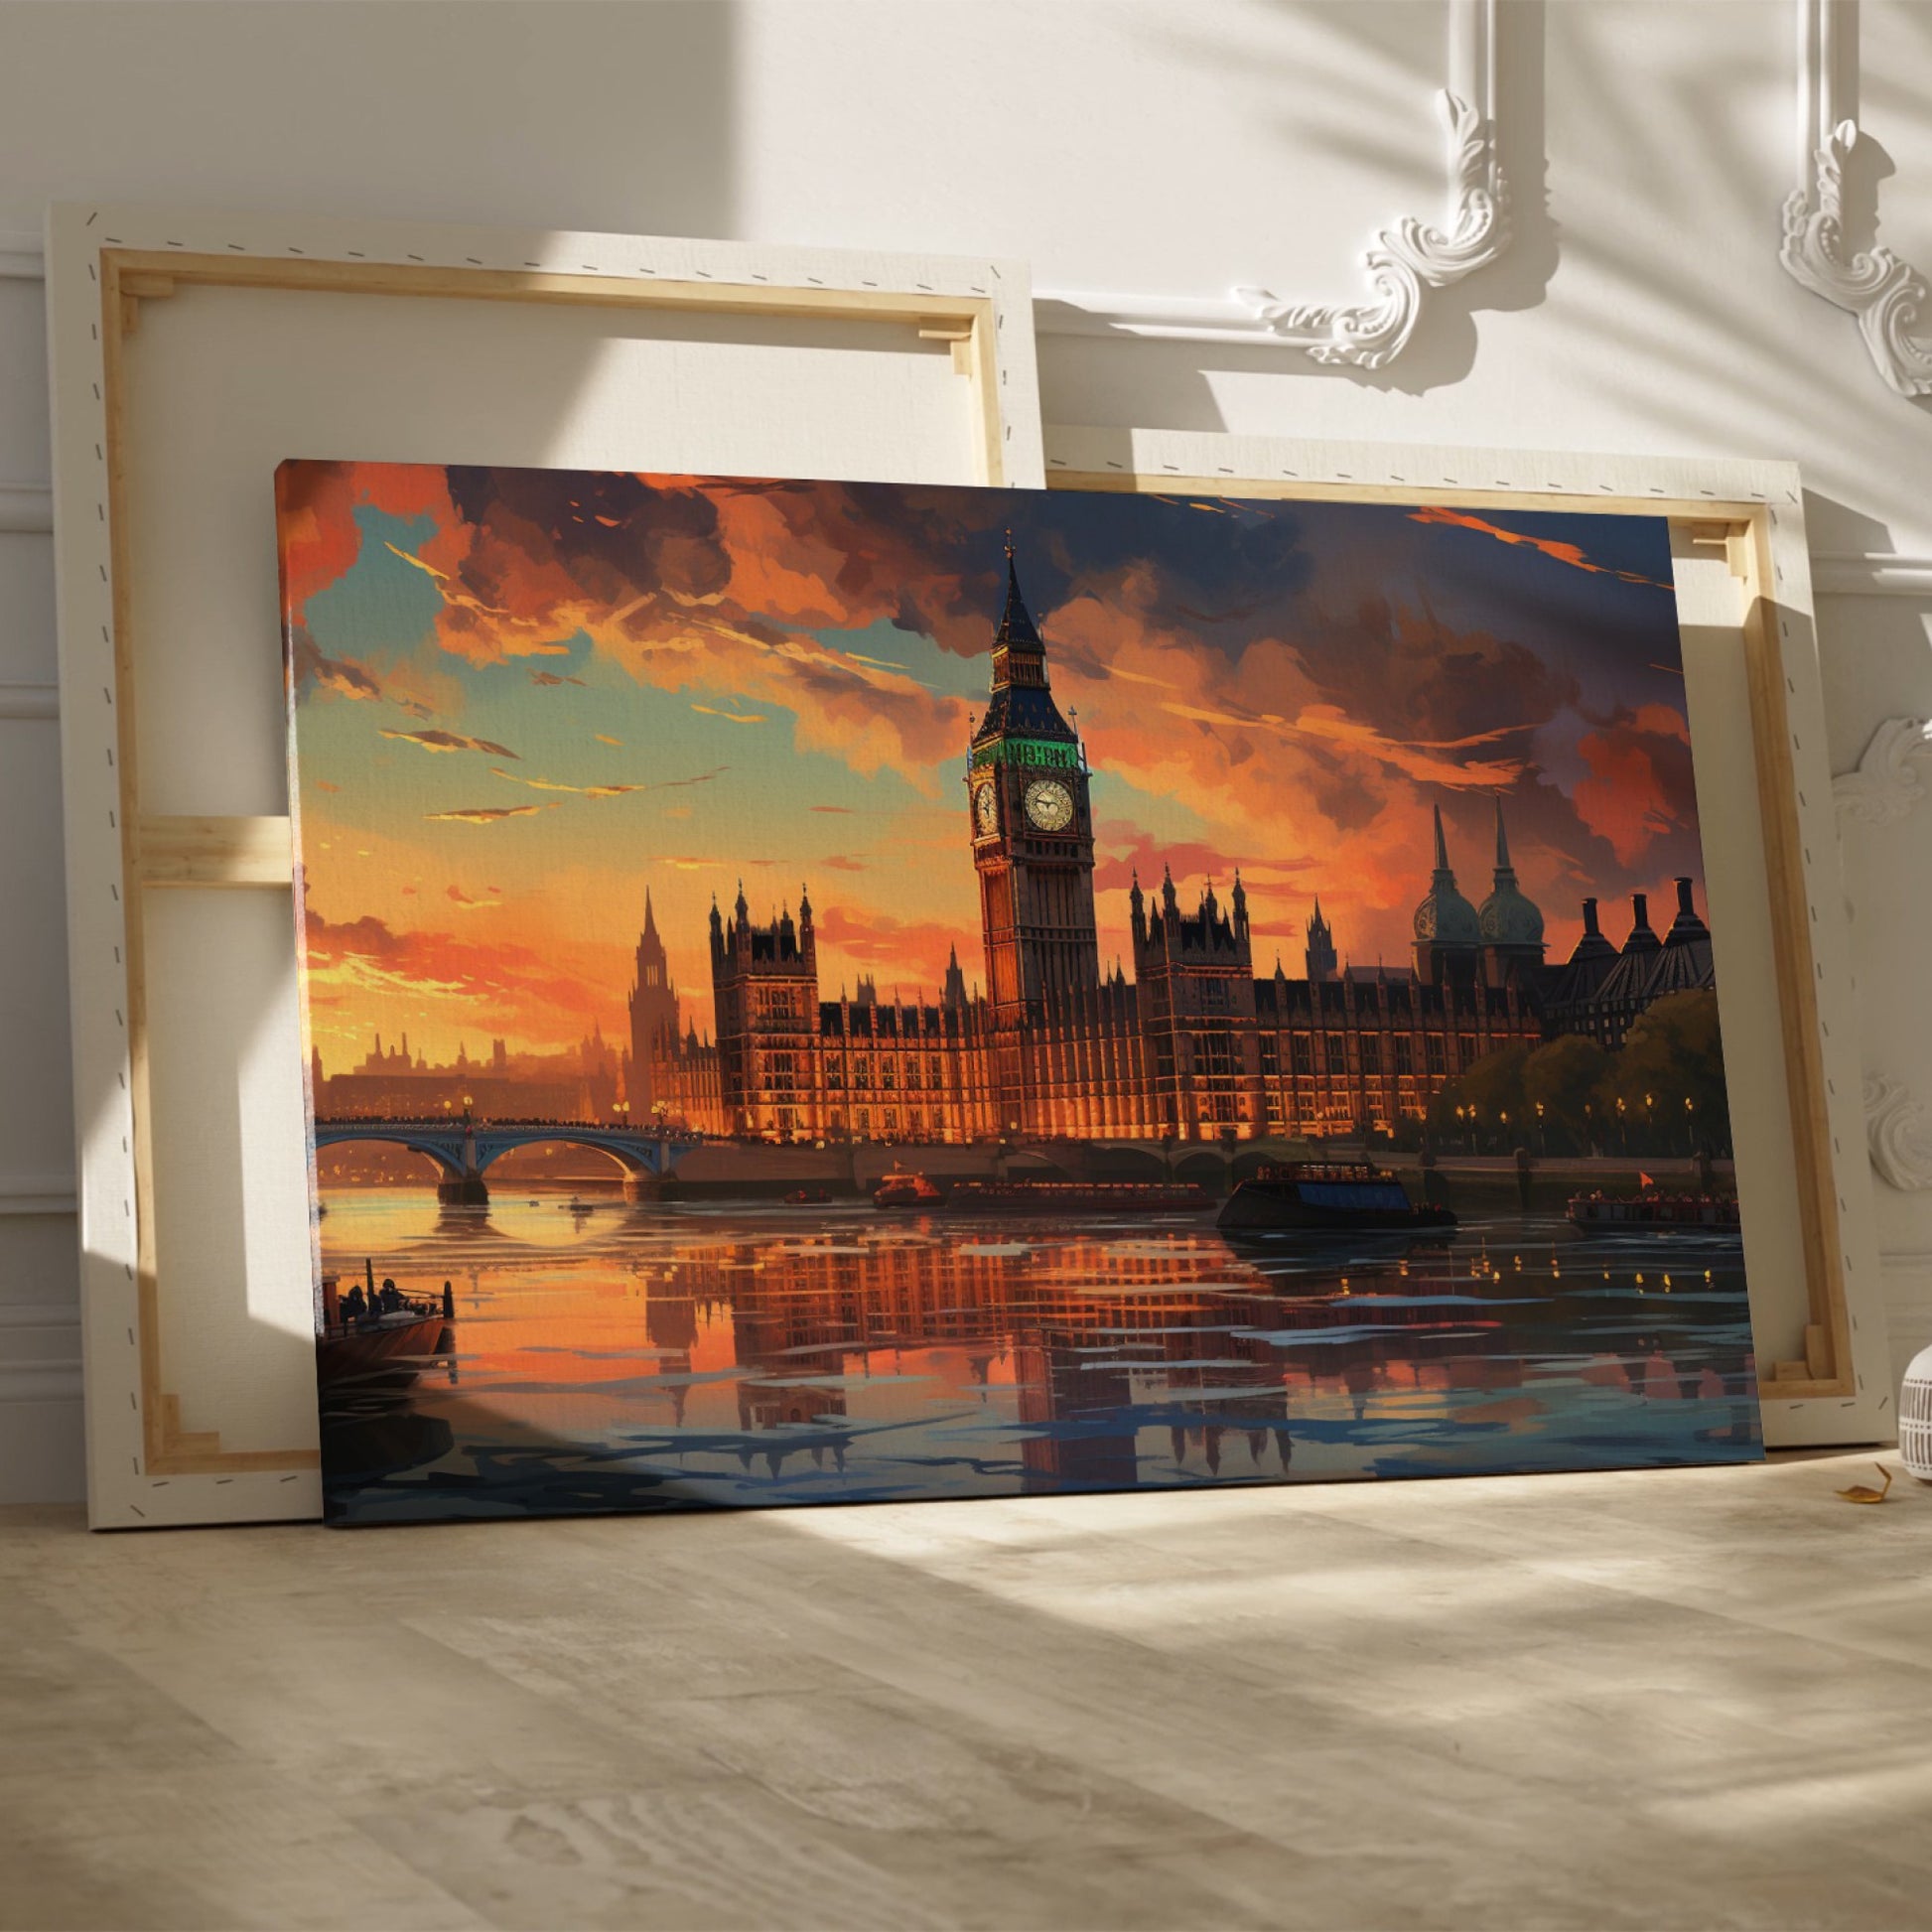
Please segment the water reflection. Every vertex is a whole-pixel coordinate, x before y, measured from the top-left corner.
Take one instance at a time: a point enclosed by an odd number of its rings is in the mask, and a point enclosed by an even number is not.
[[[805,1502],[1749,1459],[1760,1453],[1740,1252],[1734,1237],[1687,1231],[1583,1236],[1560,1221],[1511,1218],[1425,1243],[1226,1242],[1203,1220],[1033,1223],[883,1221],[868,1207],[636,1208],[540,1198],[440,1215],[401,1193],[342,1191],[323,1224],[326,1268],[360,1271],[365,1254],[408,1286],[456,1281],[455,1350],[400,1386],[335,1385],[324,1396],[325,1491],[338,1520]]]

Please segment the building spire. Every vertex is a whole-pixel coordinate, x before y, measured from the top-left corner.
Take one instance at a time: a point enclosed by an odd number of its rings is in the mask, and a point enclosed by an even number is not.
[[[650,889],[646,887],[646,902],[642,932],[645,937],[652,938],[657,937]]]
[[[1450,871],[1447,851],[1446,838],[1440,804],[1433,807],[1434,819],[1435,868],[1438,874],[1447,874]]]
[[[1006,534],[1005,551],[1008,568],[1007,593],[995,639],[996,689],[1001,682],[1007,653],[1016,651],[1043,658],[1044,646],[1018,583],[1013,537],[1010,529]]]

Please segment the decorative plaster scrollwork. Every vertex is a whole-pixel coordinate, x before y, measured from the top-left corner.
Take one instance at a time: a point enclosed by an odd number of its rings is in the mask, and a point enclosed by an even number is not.
[[[1932,754],[1932,727],[1922,720],[1905,718],[1887,720],[1876,729],[1856,769],[1834,779],[1834,800],[1843,819],[1873,825],[1889,824],[1903,818],[1928,795],[1917,766]]]
[[[1510,236],[1507,186],[1495,161],[1493,127],[1472,105],[1445,90],[1436,98],[1450,141],[1450,212],[1445,229],[1408,216],[1380,235],[1362,259],[1382,299],[1366,305],[1282,304],[1265,290],[1237,289],[1235,295],[1277,338],[1302,345],[1316,362],[1379,368],[1407,346],[1422,313],[1427,291],[1448,286],[1498,258]]]
[[[1805,189],[1794,192],[1785,205],[1781,261],[1804,287],[1855,315],[1879,375],[1898,393],[1907,397],[1932,393],[1932,345],[1914,339],[1913,330],[1929,305],[1926,278],[1886,247],[1847,253],[1844,246],[1843,166],[1859,136],[1855,121],[1841,122],[1815,156],[1817,207]]]
[[[1873,734],[1856,769],[1834,779],[1834,798],[1842,820],[1874,826],[1888,825],[1904,818],[1929,795],[1919,767],[1932,756],[1932,724],[1911,717],[1886,720]],[[1862,1087],[1869,1157],[1876,1173],[1891,1186],[1902,1191],[1932,1190],[1932,1115],[1901,1082],[1867,1071]]]
[[[1509,193],[1499,160],[1495,123],[1495,33],[1497,0],[1449,0],[1450,83],[1435,97],[1448,137],[1448,209],[1442,226],[1406,216],[1375,236],[1361,258],[1376,296],[1363,304],[1283,302],[1266,289],[1238,286],[1226,297],[1167,297],[1039,291],[1035,324],[1042,333],[1123,335],[1156,339],[1242,343],[1298,348],[1317,363],[1380,369],[1408,347],[1431,295],[1499,259],[1511,241]]]
[[[1932,1190],[1932,1115],[1901,1083],[1877,1074],[1867,1074],[1862,1088],[1870,1161],[1878,1176],[1900,1192]]]
[[[1857,118],[1840,108],[1855,95],[1857,68],[1857,0],[1799,0],[1800,184],[1784,205],[1780,260],[1803,287],[1855,316],[1879,376],[1897,393],[1908,398],[1932,393],[1932,341],[1914,333],[1932,305],[1925,276],[1888,248],[1847,249],[1846,166],[1860,138]]]

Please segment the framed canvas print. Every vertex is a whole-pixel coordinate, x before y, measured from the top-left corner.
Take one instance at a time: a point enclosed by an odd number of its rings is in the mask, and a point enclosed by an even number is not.
[[[1041,475],[1026,271],[1012,262],[83,204],[52,211],[48,247],[63,730],[91,1520],[102,1528],[319,1514],[306,1124],[293,937],[285,722],[277,618],[273,472],[291,450],[397,461],[718,469],[957,483],[1038,483]]]
[[[1670,517],[1525,507],[1503,519],[1417,500],[1306,502],[1224,487],[1038,491],[629,473],[290,461],[278,476],[316,1199],[322,1471],[326,1515],[343,1524],[1729,1461],[1763,1453],[1749,1286],[1762,1178],[1747,1172],[1732,1090],[1728,944],[1717,915]]]

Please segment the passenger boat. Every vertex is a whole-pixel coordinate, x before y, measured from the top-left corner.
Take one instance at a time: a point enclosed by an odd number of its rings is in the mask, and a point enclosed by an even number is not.
[[[1738,1197],[1703,1191],[1670,1195],[1649,1187],[1634,1195],[1612,1196],[1596,1191],[1573,1195],[1568,1202],[1567,1219],[1579,1228],[1631,1227],[1688,1227],[1733,1229],[1741,1227]]]
[[[1005,1180],[962,1180],[953,1185],[945,1203],[950,1213],[1001,1213],[1135,1214],[1179,1213],[1203,1209],[1211,1203],[1208,1194],[1194,1183],[1127,1181],[1108,1182],[1022,1178]]]
[[[324,1324],[317,1341],[318,1380],[323,1387],[347,1379],[381,1374],[411,1380],[425,1359],[448,1353],[453,1346],[454,1295],[446,1283],[441,1304],[405,1299],[394,1309],[356,1318],[342,1305],[336,1276],[326,1276],[323,1281]],[[371,1266],[367,1264],[369,1305],[377,1302]]]
[[[797,1205],[814,1205],[830,1203],[832,1196],[828,1188],[820,1186],[801,1186],[786,1193],[783,1197],[784,1204]]]
[[[893,1172],[872,1194],[875,1206],[882,1209],[910,1209],[933,1208],[944,1204],[947,1197],[945,1191],[921,1173],[907,1173]]]
[[[1457,1218],[1446,1205],[1412,1203],[1396,1174],[1366,1163],[1301,1163],[1260,1169],[1253,1177],[1239,1183],[1222,1208],[1216,1223],[1222,1232],[1412,1233],[1452,1229]]]

